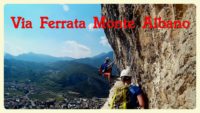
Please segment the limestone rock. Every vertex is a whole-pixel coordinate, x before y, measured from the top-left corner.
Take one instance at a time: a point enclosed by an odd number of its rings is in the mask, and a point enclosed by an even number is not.
[[[133,5],[123,4],[118,5],[112,4],[102,4],[102,16],[106,16],[106,19],[113,20],[134,20],[136,24],[136,28],[132,29],[106,29],[104,30],[110,44],[114,51],[116,59],[116,64],[120,70],[124,69],[127,66],[131,66],[131,72],[135,81],[142,85],[142,88],[146,95],[148,99],[148,108],[156,108],[160,109],[169,108],[196,108],[196,9],[195,5],[171,4],[161,4],[157,5],[153,4],[131,4]],[[160,17],[164,20],[189,20],[191,24],[188,29],[143,29],[141,25],[143,25],[144,21],[144,17],[148,15],[152,17]]]

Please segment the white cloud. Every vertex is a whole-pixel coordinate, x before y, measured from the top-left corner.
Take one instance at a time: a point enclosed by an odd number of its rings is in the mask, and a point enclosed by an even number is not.
[[[62,48],[60,52],[61,52],[59,56],[66,56],[74,58],[80,58],[89,57],[91,54],[91,49],[86,46],[79,43],[75,41],[69,40],[67,41],[65,41]]]
[[[94,31],[94,27],[93,29],[94,23],[90,23],[88,26],[88,30],[90,31]]]
[[[110,47],[110,46],[106,37],[105,36],[101,36],[103,37],[100,37],[100,42],[99,42],[101,45]]]
[[[69,11],[69,6],[67,5],[62,5],[64,11],[67,12]]]

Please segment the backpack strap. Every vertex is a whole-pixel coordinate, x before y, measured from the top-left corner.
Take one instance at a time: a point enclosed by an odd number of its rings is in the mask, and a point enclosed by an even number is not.
[[[117,90],[115,90],[114,97],[113,95],[110,107],[112,110],[114,106],[112,105],[114,105],[114,101],[116,97],[116,94]]]
[[[126,92],[127,91],[123,90],[123,103],[122,108],[125,109],[127,108],[126,97]]]

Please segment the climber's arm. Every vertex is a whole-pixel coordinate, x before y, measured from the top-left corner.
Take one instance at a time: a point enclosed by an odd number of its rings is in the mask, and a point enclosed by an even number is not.
[[[108,68],[112,68],[113,64],[114,66],[114,61],[112,62],[108,65]]]
[[[140,109],[144,109],[145,104],[144,101],[142,94],[138,95],[137,98],[139,103]]]

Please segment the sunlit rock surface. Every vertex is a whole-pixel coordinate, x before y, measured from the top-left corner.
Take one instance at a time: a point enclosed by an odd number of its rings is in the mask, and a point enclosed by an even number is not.
[[[131,73],[133,76],[133,78],[137,78],[138,83],[141,84],[147,98],[148,108],[154,108],[158,109],[171,108],[177,109],[182,108],[196,108],[196,9],[195,5],[175,5],[171,4],[163,5],[157,5],[153,4],[149,5],[118,5],[112,4],[114,5],[102,5],[102,16],[106,16],[110,20],[134,20],[136,24],[136,29],[105,29],[105,33],[111,46],[114,50],[115,55],[116,59],[116,63],[120,70],[124,69],[127,65],[131,65]],[[160,17],[164,20],[189,20],[191,24],[188,29],[143,29],[142,27],[144,20],[144,16]],[[103,108],[107,108],[107,102]]]

